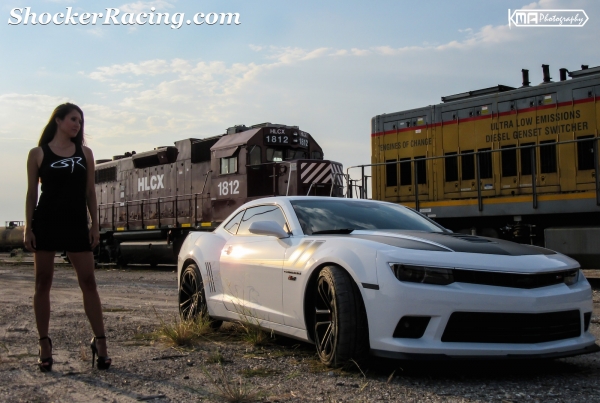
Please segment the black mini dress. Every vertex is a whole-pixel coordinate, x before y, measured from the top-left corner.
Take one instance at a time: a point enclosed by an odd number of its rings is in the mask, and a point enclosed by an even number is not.
[[[87,170],[86,159],[82,147],[76,144],[75,154],[70,157],[64,157],[54,154],[48,145],[42,145],[44,157],[38,173],[41,181],[41,194],[33,215],[32,228],[36,241],[36,250],[78,252],[91,251],[88,224],[88,214],[86,198]]]

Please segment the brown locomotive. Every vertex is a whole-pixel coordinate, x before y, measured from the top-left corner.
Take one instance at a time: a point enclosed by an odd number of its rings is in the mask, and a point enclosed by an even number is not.
[[[202,139],[190,138],[174,142],[174,146],[160,147],[141,153],[132,152],[117,156],[110,160],[98,160],[96,167],[96,188],[101,236],[101,243],[96,253],[98,262],[141,263],[174,263],[181,244],[189,231],[212,230],[235,209],[249,200],[272,195],[343,195],[342,167],[339,163],[323,160],[323,151],[311,135],[294,126],[265,123],[248,127],[242,125],[229,128],[225,134]]]

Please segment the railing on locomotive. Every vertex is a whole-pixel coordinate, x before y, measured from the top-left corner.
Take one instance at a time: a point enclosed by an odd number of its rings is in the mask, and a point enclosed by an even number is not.
[[[332,172],[333,177],[331,185],[330,196],[332,195],[333,189],[337,187],[341,187],[342,193],[345,197],[349,188],[349,179],[345,174]],[[287,171],[288,175],[286,192],[286,196],[290,195],[289,194],[289,189],[292,169],[291,168],[291,164],[296,162],[299,160],[289,160],[285,161],[275,161],[258,164],[246,165],[246,167],[254,167],[266,165],[274,165],[274,169],[278,164],[287,164]],[[338,175],[342,177],[342,185],[335,185],[335,179]],[[309,195],[313,185],[317,183],[311,183],[308,190],[307,195]],[[346,185],[344,185],[343,180],[346,179]],[[346,187],[346,192],[344,192],[344,187]],[[272,190],[275,192],[275,189]]]
[[[117,202],[102,204],[98,204],[98,218],[100,223],[100,215],[102,211],[111,210],[111,218],[110,222],[113,232],[116,228],[115,223],[123,221],[121,220],[115,220],[115,209],[124,207],[126,210],[125,228],[128,229],[131,221],[140,222],[143,228],[145,220],[153,220],[157,219],[160,228],[161,223],[161,219],[175,219],[176,226],[180,226],[179,218],[193,218],[194,224],[197,227],[199,222],[197,214],[198,208],[198,200],[199,198],[203,206],[204,199],[210,199],[206,194],[203,198],[203,192],[198,193],[170,196],[133,200],[129,200],[121,202]],[[194,213],[187,216],[181,216],[178,212],[180,202],[187,202],[191,212],[191,203],[194,202]],[[144,219],[144,207],[156,203],[158,217]],[[130,220],[128,211],[129,207],[135,207],[141,206],[141,219]],[[162,202],[163,206],[168,203],[173,203],[174,207],[173,212],[173,217],[165,217],[160,208]]]
[[[593,149],[594,161],[594,165],[596,173],[595,177],[596,205],[600,206],[600,157],[598,156],[600,136],[591,138],[579,139],[552,143],[521,146],[515,146],[514,150],[527,149],[531,149],[531,170],[533,178],[537,179],[536,158],[536,154],[535,149],[547,146],[555,146],[576,143],[594,141]],[[478,196],[478,203],[479,211],[483,211],[483,204],[481,192],[480,163],[480,155],[486,153],[493,153],[505,151],[502,149],[494,149],[460,154],[428,157],[410,160],[412,168],[414,172],[414,188],[413,195],[415,198],[415,209],[419,211],[418,179],[418,165],[414,162],[451,158],[455,158],[459,156],[475,155],[477,167],[476,172],[476,176]],[[361,180],[362,186],[358,186],[360,198],[367,198],[367,193],[366,189],[367,179],[371,177],[364,174],[365,168],[389,165],[393,164],[397,165],[406,161],[396,161],[392,162],[358,165],[348,167],[346,176],[350,178],[350,169],[361,168]],[[537,203],[536,180],[532,180],[533,209],[537,209]],[[348,193],[352,198],[352,191]],[[560,154],[557,154],[558,159]]]

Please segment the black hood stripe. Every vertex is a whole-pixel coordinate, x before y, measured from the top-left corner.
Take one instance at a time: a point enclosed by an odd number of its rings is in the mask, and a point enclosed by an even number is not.
[[[450,251],[468,253],[473,253],[514,256],[533,255],[552,255],[556,252],[544,248],[510,242],[505,240],[451,233],[436,233],[417,231],[389,230],[377,230],[377,234],[372,235],[364,234],[352,234],[346,235],[351,237],[364,239],[402,248],[420,250],[441,251],[446,252]]]

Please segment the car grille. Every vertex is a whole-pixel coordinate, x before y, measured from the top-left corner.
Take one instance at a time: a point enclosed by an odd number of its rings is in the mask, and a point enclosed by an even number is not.
[[[580,312],[576,310],[536,314],[514,313],[453,312],[442,335],[442,342],[504,343],[538,343],[578,337],[581,333],[581,325]]]
[[[529,289],[542,287],[564,283],[565,276],[571,274],[574,270],[547,273],[529,274],[505,273],[458,269],[453,270],[454,281],[457,282],[507,287]]]

